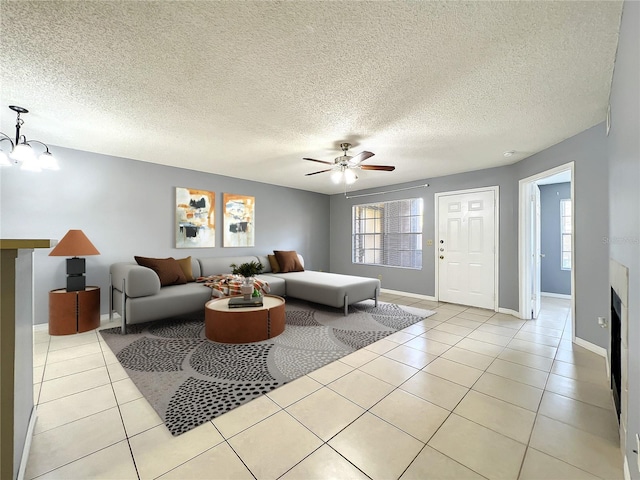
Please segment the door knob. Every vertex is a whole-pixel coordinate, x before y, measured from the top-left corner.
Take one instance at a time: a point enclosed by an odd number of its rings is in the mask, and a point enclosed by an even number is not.
[[[444,256],[442,255],[439,256],[440,259],[444,259]]]

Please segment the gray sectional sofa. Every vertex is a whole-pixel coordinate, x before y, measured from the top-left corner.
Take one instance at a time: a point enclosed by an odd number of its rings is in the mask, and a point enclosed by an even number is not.
[[[200,283],[192,282],[180,285],[161,286],[158,276],[153,270],[133,262],[121,262],[110,265],[110,319],[115,311],[122,317],[122,333],[126,333],[126,326],[193,312],[203,309],[206,302],[212,298],[212,289]],[[249,256],[192,258],[193,277],[232,273],[230,265],[256,261],[262,263],[264,271],[256,277],[269,283],[270,294],[297,298],[337,308],[343,308],[346,316],[349,305],[367,299],[374,299],[377,306],[380,283],[378,279],[306,270],[301,272],[273,273],[268,256]],[[302,266],[305,261],[299,256]]]

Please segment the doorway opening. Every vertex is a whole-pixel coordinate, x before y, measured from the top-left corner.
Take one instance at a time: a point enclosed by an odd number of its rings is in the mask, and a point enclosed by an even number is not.
[[[519,181],[519,306],[519,316],[524,319],[536,319],[540,310],[540,297],[545,296],[571,299],[572,335],[575,340],[575,301],[574,297],[575,279],[575,271],[573,267],[574,237],[574,162],[559,166]]]

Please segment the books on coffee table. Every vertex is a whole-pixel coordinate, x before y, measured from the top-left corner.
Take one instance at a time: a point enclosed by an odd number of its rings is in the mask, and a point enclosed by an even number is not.
[[[255,307],[259,307],[263,306],[263,296],[255,297],[250,297],[249,299],[245,300],[243,296],[236,296],[230,298],[228,303],[228,307],[231,308]]]

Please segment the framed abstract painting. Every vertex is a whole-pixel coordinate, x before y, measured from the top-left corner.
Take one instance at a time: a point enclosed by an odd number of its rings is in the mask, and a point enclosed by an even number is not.
[[[224,222],[223,247],[251,247],[255,246],[255,198],[250,196],[223,193],[223,218]]]
[[[215,192],[180,187],[176,187],[176,215],[175,226],[176,248],[210,248],[215,246]]]

